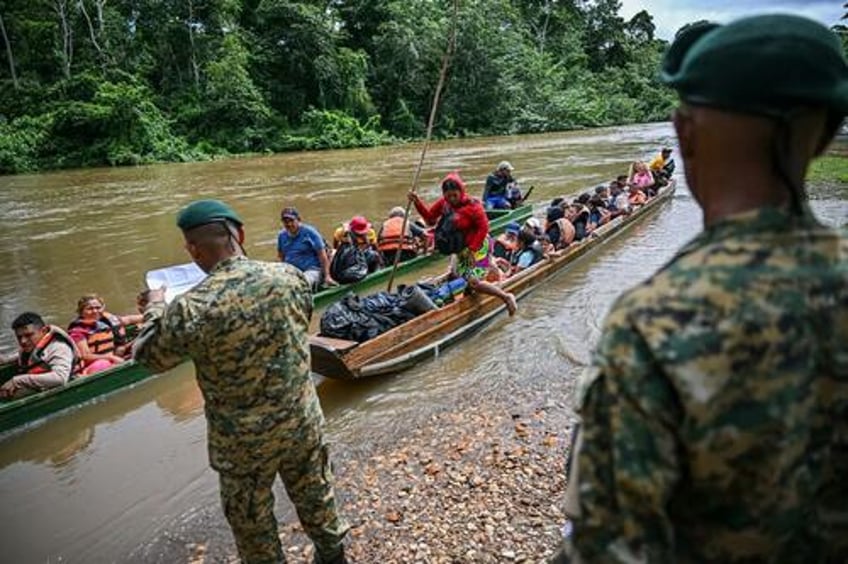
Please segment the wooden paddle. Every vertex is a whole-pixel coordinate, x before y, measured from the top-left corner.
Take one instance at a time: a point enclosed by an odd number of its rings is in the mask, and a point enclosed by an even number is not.
[[[424,144],[412,184],[411,192],[417,192],[425,157],[431,141],[433,127],[435,118],[446,76],[448,66],[456,45],[458,10],[458,0],[454,0],[453,9],[452,29],[446,50],[443,56],[439,78],[431,107]],[[395,255],[392,268],[386,291],[391,292],[401,253],[399,248]],[[412,202],[407,200],[401,232],[401,239],[406,234]]]

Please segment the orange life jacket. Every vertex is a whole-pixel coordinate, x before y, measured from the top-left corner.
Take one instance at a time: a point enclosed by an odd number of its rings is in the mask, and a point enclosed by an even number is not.
[[[631,192],[628,197],[628,200],[631,205],[641,205],[647,202],[647,198],[645,193],[640,190],[635,192]]]
[[[404,217],[392,217],[383,222],[379,236],[378,247],[379,251],[410,250],[416,250],[415,240],[409,233],[409,225],[407,222],[407,232],[405,236],[401,237],[401,231],[403,227]]]
[[[546,226],[545,232],[547,233],[548,229],[554,225],[558,226],[560,234],[559,241],[556,243],[560,246],[564,246],[573,242],[576,236],[576,231],[574,226],[571,221],[565,218],[560,218]]]
[[[36,345],[33,351],[29,353],[20,353],[18,359],[18,372],[21,374],[43,374],[53,370],[44,358],[44,353],[47,346],[55,341],[61,342],[66,344],[71,348],[73,355],[73,359],[70,380],[81,371],[82,367],[81,357],[78,348],[71,338],[61,329],[53,325],[48,326],[49,331]]]
[[[127,340],[126,329],[117,316],[107,312],[103,312],[98,320],[92,323],[84,321],[80,318],[75,319],[69,326],[69,332],[75,328],[80,327],[84,328],[88,334],[86,341],[91,353],[96,354],[106,354],[113,353],[118,345],[125,344]]]

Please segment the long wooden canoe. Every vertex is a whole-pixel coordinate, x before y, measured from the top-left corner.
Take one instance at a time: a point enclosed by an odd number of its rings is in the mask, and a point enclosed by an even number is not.
[[[440,351],[482,327],[506,308],[498,297],[476,294],[417,317],[364,343],[316,336],[310,338],[312,371],[327,377],[341,379],[356,379],[375,375],[399,372],[417,363],[424,358],[437,355]],[[627,216],[621,216],[599,229],[591,236],[513,276],[502,283],[502,287],[520,298],[531,291],[546,279],[587,253],[621,234],[630,226],[653,212],[674,193],[675,186],[673,182],[644,205]]]
[[[351,291],[358,292],[381,283],[387,283],[391,273],[392,267],[388,266],[372,273],[359,282],[327,288],[316,293],[313,297],[313,303],[315,307],[322,307],[340,298]],[[526,204],[512,210],[491,210],[486,213],[490,218],[490,233],[497,234],[503,231],[508,223],[514,222],[522,223],[532,215],[532,205]],[[434,263],[444,257],[439,252],[433,252],[399,263],[397,268],[396,275],[400,275],[417,271]]]

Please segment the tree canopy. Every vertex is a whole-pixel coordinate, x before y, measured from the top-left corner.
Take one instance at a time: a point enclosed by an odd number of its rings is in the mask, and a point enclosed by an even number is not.
[[[49,168],[199,159],[220,154],[375,145],[422,136],[451,25],[452,1],[445,0],[0,0],[0,140],[0,174]],[[439,137],[537,132],[664,119],[669,115],[674,96],[657,82],[657,68],[666,43],[655,38],[653,17],[643,10],[628,21],[621,16],[619,0],[461,0],[457,23],[458,39],[435,129]]]

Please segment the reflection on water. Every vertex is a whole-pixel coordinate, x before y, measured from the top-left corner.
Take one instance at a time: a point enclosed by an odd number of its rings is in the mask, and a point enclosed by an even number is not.
[[[201,392],[195,380],[193,371],[185,370],[186,374],[176,380],[173,385],[155,397],[155,403],[163,412],[171,417],[178,423],[193,419],[203,411],[204,402]]]
[[[285,202],[298,206],[307,218],[325,232],[356,209],[375,219],[403,200],[414,167],[416,146],[288,155],[246,160],[0,178],[0,214],[18,219],[13,233],[10,221],[0,222],[0,259],[9,267],[0,271],[0,318],[4,327],[21,308],[49,312],[61,325],[70,318],[76,297],[88,289],[101,292],[115,310],[129,309],[145,270],[186,261],[173,221],[175,209],[194,197],[219,197],[231,201],[247,220],[251,256],[273,258],[278,208]],[[189,364],[0,441],[0,480],[3,562],[41,562],[62,559],[76,562],[113,561],[174,562],[187,544],[216,538],[229,550],[232,542],[220,511],[216,476],[208,467],[202,399]],[[570,267],[524,299],[516,318],[501,317],[472,339],[402,374],[356,382],[317,380],[335,454],[353,453],[368,441],[393,434],[413,415],[471,390],[482,396],[508,385],[550,390],[551,401],[564,402],[563,392],[588,362],[604,316],[618,294],[649,276],[701,228],[701,213],[683,185],[672,202],[616,240]],[[635,157],[645,157],[673,139],[668,124],[575,133],[458,141],[436,145],[431,153],[424,193],[432,197],[441,172],[460,167],[477,191],[494,163],[509,157],[539,203],[560,194],[579,191],[616,175]],[[813,202],[815,212],[834,225],[848,218],[848,202],[824,197]],[[85,198],[116,203],[108,207],[85,205]],[[4,334],[0,351],[11,346],[11,335]],[[280,513],[290,511],[283,497],[277,506]]]

